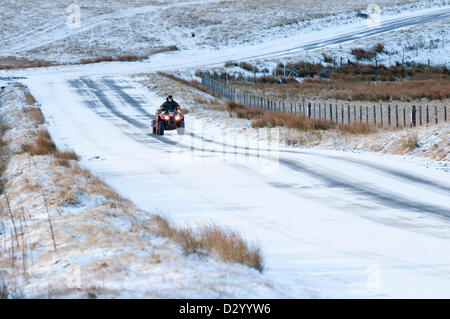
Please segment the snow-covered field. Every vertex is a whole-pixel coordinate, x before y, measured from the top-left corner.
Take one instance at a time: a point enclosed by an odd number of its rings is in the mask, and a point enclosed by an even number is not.
[[[356,2],[347,0],[329,1],[297,0],[277,1],[234,0],[230,1],[207,0],[177,1],[120,1],[116,0],[107,2],[90,0],[76,1],[80,6],[80,27],[68,28],[67,21],[75,12],[66,10],[71,3],[67,1],[17,1],[7,0],[2,2],[2,9],[0,13],[0,57],[17,56],[29,59],[41,59],[59,62],[63,62],[108,55],[149,55],[156,48],[175,45],[181,50],[202,48],[215,49],[248,45],[257,45],[270,40],[278,40],[282,43],[277,45],[281,50],[295,38],[301,39],[305,32],[323,30],[337,27],[344,28],[348,25],[359,23],[365,24],[365,18],[357,16],[358,11],[364,12],[373,1],[365,0]],[[428,8],[436,8],[448,5],[447,1],[389,0],[382,0],[375,3],[381,7],[381,16],[400,16],[408,11],[422,11]],[[253,55],[259,54],[257,47]],[[437,33],[431,29],[430,34]]]

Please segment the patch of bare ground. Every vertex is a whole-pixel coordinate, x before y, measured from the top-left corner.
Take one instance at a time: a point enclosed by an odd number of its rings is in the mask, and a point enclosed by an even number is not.
[[[70,150],[58,150],[49,133],[39,121],[30,116],[23,116],[27,106],[25,88],[21,86],[9,86],[0,96],[2,103],[0,111],[4,124],[1,131],[6,156],[1,157],[4,167],[1,178],[0,207],[5,214],[0,215],[2,226],[0,264],[8,289],[18,289],[27,297],[65,297],[88,298],[93,296],[102,298],[123,297],[201,297],[206,293],[217,297],[233,296],[233,289],[251,290],[247,284],[249,275],[265,291],[272,289],[270,285],[257,278],[257,273],[238,263],[262,270],[263,262],[261,252],[257,246],[247,244],[236,232],[213,225],[207,225],[191,232],[191,228],[174,226],[160,216],[142,211],[101,180],[79,165],[77,154]],[[218,279],[223,272],[243,279],[239,289]],[[217,257],[207,262],[208,274],[198,270],[203,258]],[[198,252],[201,259],[196,261],[184,255]],[[165,225],[170,225],[169,233]],[[164,282],[156,279],[164,277]],[[226,264],[222,261],[236,264]]]

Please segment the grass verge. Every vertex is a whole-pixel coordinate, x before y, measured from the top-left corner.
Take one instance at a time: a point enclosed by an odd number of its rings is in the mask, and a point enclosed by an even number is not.
[[[264,263],[260,248],[254,245],[252,246],[248,245],[238,233],[232,230],[220,227],[214,223],[203,225],[195,229],[189,226],[181,227],[174,227],[168,219],[156,214],[152,219],[155,227],[154,232],[159,235],[170,238],[180,244],[186,254],[210,252],[210,253],[221,258],[225,262],[240,263],[256,269],[261,272],[264,270]]]

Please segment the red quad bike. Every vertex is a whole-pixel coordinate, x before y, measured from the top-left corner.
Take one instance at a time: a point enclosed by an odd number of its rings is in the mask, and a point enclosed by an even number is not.
[[[152,126],[153,134],[164,135],[164,130],[177,130],[177,134],[180,135],[184,134],[185,124],[184,120],[184,116],[180,110],[180,108],[176,109],[171,109],[167,111],[162,112],[158,110],[156,114],[155,120],[152,121]]]

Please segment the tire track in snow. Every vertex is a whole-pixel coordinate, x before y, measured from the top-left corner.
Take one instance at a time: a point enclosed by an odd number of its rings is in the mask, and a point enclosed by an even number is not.
[[[429,213],[441,217],[450,218],[450,210],[444,207],[424,203],[414,200],[408,198],[404,198],[397,195],[392,195],[377,189],[373,189],[366,185],[362,186],[345,179],[332,176],[328,173],[323,173],[318,170],[314,170],[296,161],[280,158],[280,163],[281,163],[295,171],[304,173],[329,185],[327,187],[345,189],[357,194],[359,194],[372,199],[377,203],[390,208],[401,209],[408,209],[406,210],[422,213]]]
[[[102,104],[104,106],[114,115],[129,123],[138,128],[142,129],[147,127],[146,125],[137,120],[126,115],[117,109],[114,104],[97,84],[96,82],[91,79],[87,78],[81,78],[81,80],[90,90]]]

